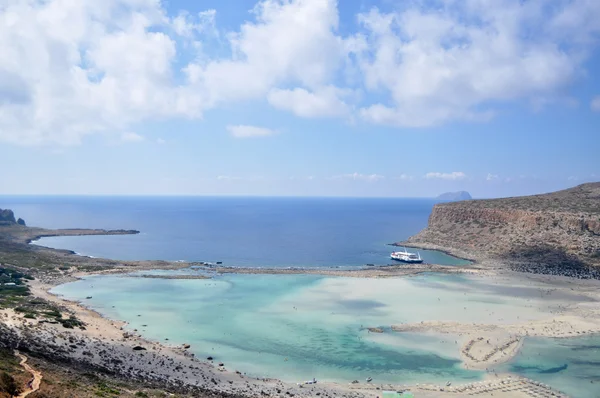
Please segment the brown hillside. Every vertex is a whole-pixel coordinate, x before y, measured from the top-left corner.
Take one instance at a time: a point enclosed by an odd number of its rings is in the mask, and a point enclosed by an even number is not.
[[[418,246],[435,246],[459,253],[468,253],[477,258],[498,258],[539,264],[555,268],[587,265],[600,266],[600,182],[580,185],[573,188],[546,194],[487,200],[473,200],[439,204],[435,205],[429,220],[428,227],[407,241]]]

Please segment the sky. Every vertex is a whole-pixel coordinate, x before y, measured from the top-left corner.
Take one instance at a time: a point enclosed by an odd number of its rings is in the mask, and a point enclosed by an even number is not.
[[[496,197],[548,192],[600,179],[600,0],[295,0],[0,0],[0,194],[353,196],[430,197],[448,191],[467,190],[475,197]]]

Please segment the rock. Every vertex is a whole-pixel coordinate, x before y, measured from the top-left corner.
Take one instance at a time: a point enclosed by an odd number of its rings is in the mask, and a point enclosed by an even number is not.
[[[212,358],[214,357],[210,356],[206,358],[208,359],[207,360],[211,361],[214,359]]]
[[[18,217],[17,224],[22,226],[26,226],[26,225],[25,221],[21,218],[19,218]]]
[[[0,209],[0,225],[9,225],[16,224],[16,220],[13,211],[9,209]]]
[[[384,333],[383,329],[376,327],[372,327],[367,329],[369,330],[369,331],[373,333]]]
[[[183,347],[184,349],[188,349],[192,346],[189,344],[183,344]]]
[[[145,348],[140,346],[137,346],[133,347],[133,350],[136,351],[144,351],[147,349]]]

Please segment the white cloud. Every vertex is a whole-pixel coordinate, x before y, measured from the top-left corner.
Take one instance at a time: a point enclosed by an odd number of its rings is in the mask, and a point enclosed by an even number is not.
[[[499,176],[495,174],[488,173],[486,179],[487,181],[491,181],[496,180],[500,177]]]
[[[140,142],[144,141],[144,137],[136,133],[132,132],[126,132],[121,135],[121,141],[126,142],[132,142],[130,143],[136,142]]]
[[[268,100],[271,105],[276,108],[293,112],[295,115],[309,118],[345,116],[349,111],[348,107],[344,101],[339,98],[345,94],[341,90],[331,86],[312,91],[312,92],[302,88],[297,88],[290,90],[273,89],[268,95]]]
[[[302,117],[361,117],[368,122],[404,126],[428,126],[455,120],[485,121],[495,115],[495,104],[526,99],[537,104],[552,103],[575,77],[586,76],[582,68],[600,34],[600,1],[587,0],[556,0],[540,1],[498,0],[441,1],[433,8],[425,9],[422,1],[411,2],[399,11],[385,13],[375,8],[358,16],[360,30],[347,36],[339,32],[338,0],[258,0],[250,19],[228,33],[219,34],[215,9],[193,14],[185,11],[169,16],[161,0],[138,0],[70,1],[63,0],[4,0],[0,12],[0,141],[23,145],[77,145],[87,134],[114,134],[149,120],[171,118],[200,118],[206,110],[234,101],[267,99],[272,106]],[[220,43],[211,48],[205,44],[218,37]]]
[[[600,29],[600,2],[583,0],[559,1],[478,0],[474,1],[443,1],[433,7],[427,2],[417,2],[399,12],[383,13],[376,8],[358,17],[364,28],[364,39],[367,43],[358,54],[360,68],[363,72],[367,90],[380,90],[389,94],[389,101],[364,106],[361,111],[363,118],[371,122],[403,126],[429,126],[453,120],[487,120],[495,114],[493,103],[521,99],[540,99],[554,96],[580,73],[580,69]],[[416,6],[421,3],[428,4],[430,8]]]
[[[355,172],[355,173],[339,175],[331,177],[331,179],[344,179],[358,181],[374,182],[379,181],[385,179],[385,176],[376,174],[364,174]]]
[[[189,38],[195,37],[195,35],[203,33],[208,33],[214,36],[218,36],[218,32],[216,26],[216,10],[212,9],[200,12],[196,16],[191,15],[186,11],[181,11],[178,16],[172,19],[172,26],[174,30],[178,35]]]
[[[160,145],[162,145],[166,143],[166,140],[165,140],[161,138],[157,138],[156,143]]]
[[[396,180],[408,181],[412,181],[414,178],[413,176],[406,174],[402,174],[400,175],[392,178]]]
[[[426,180],[427,179],[434,179],[455,180],[460,180],[466,178],[466,174],[463,172],[439,173],[441,172],[430,172],[425,175]]]
[[[590,108],[594,111],[596,112],[600,112],[600,96],[597,96],[593,98],[590,104]]]
[[[176,54],[176,41],[158,29],[170,23],[158,1],[151,0],[108,0],[99,2],[51,0],[50,1],[10,1],[0,9],[0,129],[0,140],[23,145],[49,144],[78,144],[83,136],[93,133],[122,131],[135,122],[156,118],[175,116],[198,116],[202,113],[194,94],[172,83],[172,64]]]
[[[264,0],[257,3],[253,11],[257,22],[245,22],[237,32],[231,32],[228,36],[232,51],[231,57],[213,60],[203,63],[194,63],[185,68],[192,84],[202,90],[210,106],[224,102],[265,97],[272,88],[284,83],[295,83],[314,89],[326,86],[334,77],[346,54],[343,44],[343,39],[334,33],[338,25],[337,0],[294,0],[290,1]]]
[[[239,177],[223,175],[219,175],[217,178],[217,180],[222,181],[235,181],[240,180],[243,178]]]
[[[267,128],[245,125],[231,125],[226,127],[231,135],[237,138],[242,138],[261,137],[268,136],[276,134],[276,131]]]
[[[233,181],[252,182],[260,182],[269,181],[266,177],[258,175],[250,176],[236,176],[220,175],[216,177],[218,181],[233,182]]]
[[[306,181],[311,181],[315,179],[315,177],[313,176],[307,176],[303,177],[292,176],[288,178],[290,179],[288,180],[297,181],[295,180]]]

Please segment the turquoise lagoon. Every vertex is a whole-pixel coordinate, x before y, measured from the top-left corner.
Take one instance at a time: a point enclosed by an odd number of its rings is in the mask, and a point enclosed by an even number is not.
[[[510,362],[502,366],[497,370],[517,373],[529,378],[545,383],[559,389],[573,397],[582,398],[600,398],[600,336],[594,336],[556,339],[544,338],[528,338],[518,355]]]
[[[206,279],[155,279],[125,276],[93,276],[54,288],[52,292],[73,300],[80,300],[109,318],[127,321],[129,329],[136,329],[149,339],[176,344],[190,343],[194,353],[201,357],[213,356],[230,368],[258,377],[274,377],[289,381],[296,381],[316,377],[321,380],[345,382],[373,377],[374,381],[403,384],[429,382],[467,382],[482,379],[483,372],[463,368],[459,358],[458,337],[450,335],[395,333],[370,333],[366,327],[379,326],[390,329],[388,325],[433,320],[450,320],[466,322],[514,322],[542,317],[558,303],[546,297],[542,300],[536,289],[530,286],[512,286],[506,290],[494,281],[476,277],[431,274],[405,278],[364,279],[326,277],[309,275],[231,275]]]

